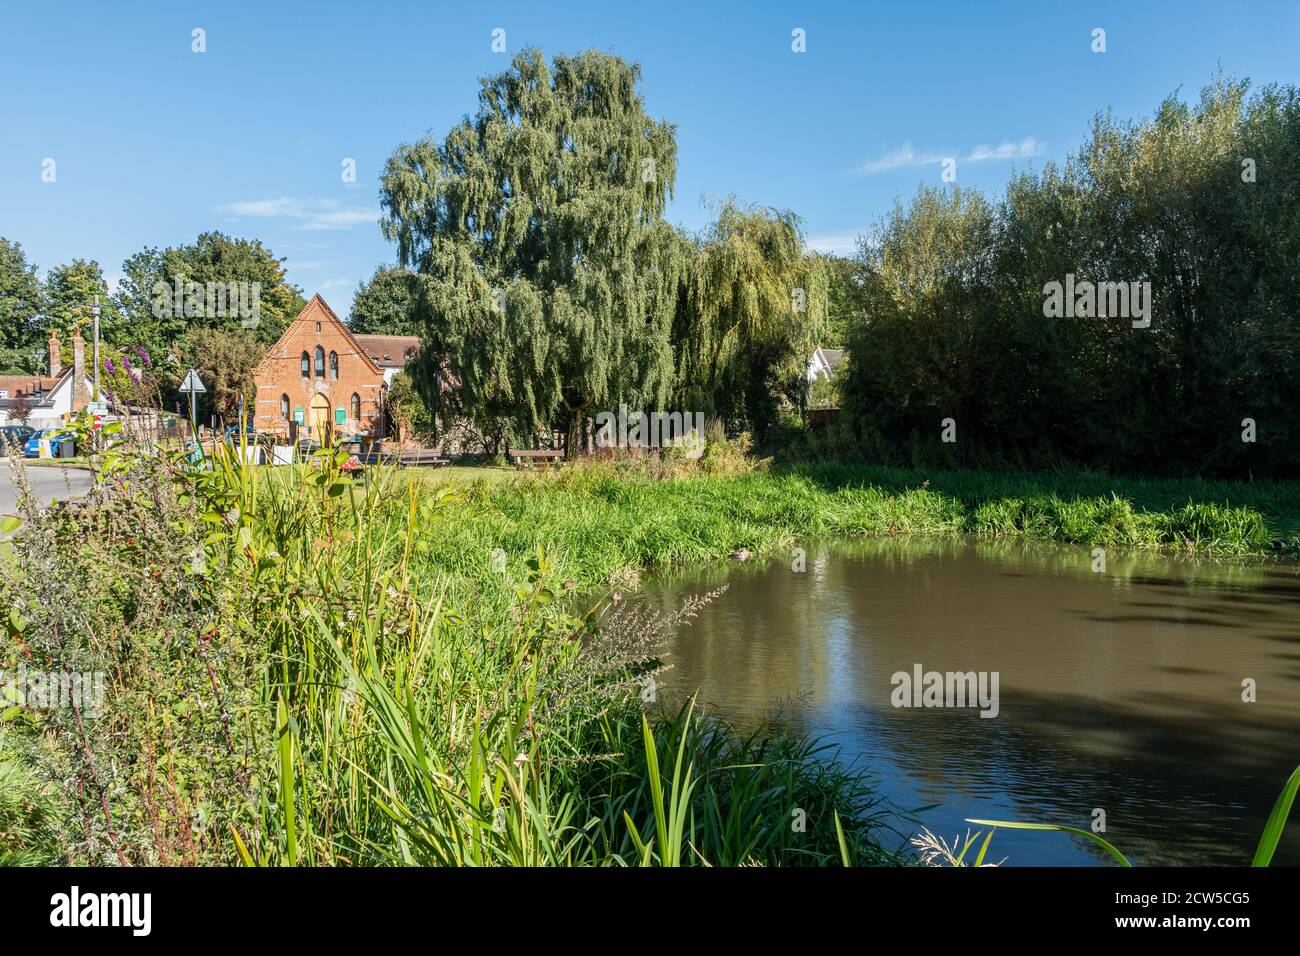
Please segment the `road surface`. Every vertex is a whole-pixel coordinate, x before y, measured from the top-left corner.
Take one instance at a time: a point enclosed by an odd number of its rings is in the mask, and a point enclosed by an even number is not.
[[[83,469],[66,469],[59,467],[30,465],[25,469],[28,482],[42,504],[47,504],[54,499],[64,500],[86,493],[92,485],[92,473]],[[17,512],[18,490],[13,481],[11,469],[7,461],[0,460],[0,514],[13,514]]]

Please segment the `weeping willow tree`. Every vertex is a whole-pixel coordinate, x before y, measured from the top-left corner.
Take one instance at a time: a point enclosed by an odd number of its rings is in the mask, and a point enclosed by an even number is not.
[[[674,336],[681,346],[678,373],[682,401],[698,403],[733,427],[750,429],[761,442],[775,421],[779,398],[783,396],[803,411],[807,403],[807,363],[826,328],[828,277],[821,260],[804,254],[800,220],[794,213],[760,206],[745,207],[730,199],[720,205],[716,220],[700,238],[686,282],[685,307]]]
[[[507,428],[518,437],[559,428],[567,432],[571,447],[589,418],[624,401],[632,408],[664,408],[675,375],[670,335],[691,246],[662,219],[676,177],[675,127],[648,117],[637,89],[640,67],[596,51],[554,58],[549,68],[539,50],[525,50],[515,57],[509,70],[481,81],[478,112],[454,127],[440,143],[427,139],[397,148],[381,178],[384,236],[397,243],[399,263],[419,275],[416,309],[425,339],[415,381],[443,420],[449,413],[465,417],[498,441]],[[456,387],[442,387],[449,372]]]

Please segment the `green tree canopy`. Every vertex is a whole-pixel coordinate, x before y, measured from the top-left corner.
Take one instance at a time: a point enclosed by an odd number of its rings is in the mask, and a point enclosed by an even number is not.
[[[73,326],[80,327],[86,337],[90,337],[92,318],[91,309],[97,296],[100,304],[101,335],[106,336],[123,322],[121,313],[114,299],[109,295],[107,283],[97,261],[76,258],[72,263],[61,265],[49,271],[45,284],[46,318],[41,334],[47,334],[51,326],[58,329],[66,344]]]
[[[477,113],[455,126],[440,143],[429,138],[397,149],[381,178],[384,234],[397,243],[399,263],[420,274],[419,309],[424,328],[420,388],[437,405],[444,401],[436,377],[449,367],[458,378],[455,398],[482,429],[503,418],[522,432],[568,426],[572,438],[584,417],[625,402],[633,408],[664,408],[675,368],[669,338],[690,246],[661,218],[676,176],[675,127],[648,117],[638,90],[640,67],[599,51],[555,57],[549,69],[539,50],[518,53],[508,71],[482,80]]]
[[[226,423],[238,422],[241,395],[251,419],[257,395],[252,372],[265,353],[265,344],[250,330],[229,331],[221,328],[200,327],[191,329],[180,346],[181,356],[186,367],[198,369],[208,392],[202,399]]]
[[[754,432],[761,441],[776,418],[776,397],[782,394],[801,407],[807,398],[806,366],[825,329],[828,276],[820,260],[804,255],[800,221],[793,213],[764,207],[743,207],[729,199],[719,207],[717,218],[703,236],[690,268],[684,307],[674,338],[682,358],[679,375],[683,400]]]
[[[230,237],[216,231],[201,234],[194,243],[160,250],[147,248],[127,259],[123,265],[124,277],[119,289],[119,303],[128,321],[114,332],[115,341],[161,351],[174,347],[184,333],[193,328],[221,329],[228,332],[251,331],[258,342],[274,342],[306,303],[299,288],[287,280],[282,259],[276,257],[258,240]],[[229,287],[242,282],[258,285],[257,326],[247,330],[247,318],[228,295],[224,305],[205,296],[208,283],[219,283]],[[174,295],[179,283],[182,295]]]
[[[152,356],[162,362],[173,352],[185,333],[189,321],[182,316],[175,316],[171,310],[154,309],[156,297],[152,290],[156,282],[166,282],[162,249],[146,248],[125,259],[122,267],[123,277],[118,283],[117,300],[124,317],[123,327],[114,331],[113,340],[122,344],[134,344],[147,349]]]
[[[1262,475],[1295,473],[1300,464],[1300,348],[1300,89],[1271,86],[1249,96],[1247,84],[1218,77],[1191,104],[1168,98],[1151,119],[1129,122],[1098,115],[1084,144],[1065,164],[1015,176],[996,205],[966,191],[925,189],[884,221],[862,251],[866,315],[850,324],[846,408],[863,438],[875,436],[882,451],[941,462],[1040,466],[1065,461],[1118,470]],[[1073,281],[1150,289],[1149,326],[1134,328],[1139,315],[1108,308],[1048,316],[1044,304],[1048,283],[1063,284],[1069,275]],[[958,442],[940,446],[940,420],[950,416],[957,421]]]
[[[890,435],[921,431],[951,416],[973,428],[978,415],[981,375],[975,343],[986,327],[990,298],[981,291],[991,276],[992,208],[979,193],[958,188],[949,189],[922,188],[907,208],[898,203],[864,245],[865,314],[850,322],[849,350],[853,373],[844,381],[845,400],[862,416]]]
[[[380,266],[367,282],[361,285],[355,293],[348,324],[354,332],[372,334],[417,335],[421,332],[415,310],[418,278],[406,269]]]
[[[27,345],[35,334],[37,321],[43,306],[43,293],[35,265],[28,262],[20,244],[0,237],[0,347],[11,349]]]
[[[864,308],[864,281],[860,262],[851,257],[829,253],[815,253],[814,257],[824,268],[827,280],[826,331],[819,345],[831,348],[843,348],[848,324],[853,319],[862,315]]]

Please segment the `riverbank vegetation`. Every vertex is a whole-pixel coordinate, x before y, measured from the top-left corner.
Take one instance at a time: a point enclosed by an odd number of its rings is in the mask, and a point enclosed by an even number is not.
[[[522,550],[489,519],[490,485],[428,487],[379,470],[356,482],[329,456],[312,469],[258,469],[218,456],[213,471],[191,471],[183,461],[146,460],[125,450],[104,456],[99,487],[86,499],[42,511],[28,505],[0,586],[9,608],[6,670],[105,675],[103,699],[50,710],[15,705],[5,712],[5,747],[21,755],[24,786],[43,800],[37,817],[3,814],[6,832],[25,833],[53,818],[58,858],[71,863],[146,863],[540,865],[789,865],[899,861],[901,841],[862,770],[840,766],[817,743],[773,731],[739,731],[693,708],[661,710],[656,703],[657,638],[697,606],[664,620],[609,597],[627,578],[601,575],[618,562],[588,561],[573,580],[575,539]],[[35,861],[51,839],[28,848]]]
[[[611,581],[631,568],[638,571],[721,558],[740,548],[758,555],[789,546],[804,538],[828,536],[969,534],[1220,555],[1265,555],[1300,551],[1300,484],[1284,482],[1231,483],[1196,480],[1116,480],[1100,474],[1022,474],[912,470],[855,466],[805,466],[789,469],[750,469],[709,476],[689,466],[675,480],[660,480],[658,464],[592,464],[548,477],[470,486],[459,509],[461,519],[428,545],[432,562],[470,570],[500,548],[515,562],[546,546],[565,577],[585,582]]]

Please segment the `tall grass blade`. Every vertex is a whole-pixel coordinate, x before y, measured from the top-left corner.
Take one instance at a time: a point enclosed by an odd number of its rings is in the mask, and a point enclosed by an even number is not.
[[[282,698],[277,703],[277,723],[279,727],[278,751],[279,755],[280,799],[289,866],[296,866],[298,859],[296,828],[295,792],[293,757],[294,732]]]
[[[1251,864],[1252,867],[1268,867],[1276,850],[1300,786],[1300,766],[1297,766],[1280,793],[1266,824],[1258,846]]]
[[[1062,832],[1084,837],[1100,846],[1119,861],[1125,867],[1133,866],[1122,853],[1107,841],[1092,832],[1072,827],[1049,824],[1038,824],[1003,821],[984,820],[967,818],[966,822],[979,826],[1002,827],[1012,829]]]
[[[852,866],[852,861],[850,852],[845,837],[841,821],[837,811],[833,811],[837,839],[842,865],[847,868]]]

